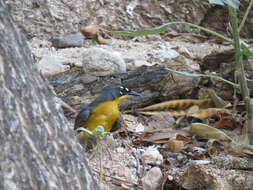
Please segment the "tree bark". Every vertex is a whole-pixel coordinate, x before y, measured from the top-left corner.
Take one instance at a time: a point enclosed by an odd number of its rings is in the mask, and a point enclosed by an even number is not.
[[[4,0],[0,0],[0,145],[1,149],[0,156],[0,189],[10,190],[23,189],[65,189],[69,190],[74,189],[81,189],[92,190],[99,189],[96,181],[93,177],[85,159],[85,154],[73,135],[72,128],[64,116],[60,106],[55,103],[55,96],[52,89],[49,85],[40,75],[33,65],[30,51],[24,37],[15,25]]]

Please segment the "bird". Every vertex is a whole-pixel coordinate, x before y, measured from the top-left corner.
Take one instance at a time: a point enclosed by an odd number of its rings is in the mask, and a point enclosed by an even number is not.
[[[130,96],[140,96],[140,94],[125,87],[120,84],[111,84],[106,86],[101,90],[101,94],[92,102],[87,106],[79,112],[75,119],[74,130],[78,132],[78,129],[82,127],[87,129],[91,131],[95,129],[99,126],[103,126],[105,132],[112,132],[116,131],[119,127],[119,119],[121,114],[119,108],[119,103]],[[82,130],[82,134],[86,136],[91,136],[86,132]]]

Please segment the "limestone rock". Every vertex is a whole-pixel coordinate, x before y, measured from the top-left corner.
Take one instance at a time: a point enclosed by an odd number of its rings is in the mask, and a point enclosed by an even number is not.
[[[47,55],[43,57],[36,65],[39,71],[41,71],[43,73],[53,73],[67,69],[67,66],[65,66],[61,63],[60,59],[56,56],[53,56]]]
[[[101,48],[92,48],[83,53],[83,60],[82,58],[83,65],[83,69],[85,73],[92,73],[92,75],[97,76],[103,76],[120,73],[126,72],[126,64],[122,57],[121,57],[119,53],[106,50],[105,50]]]
[[[214,169],[206,167],[205,167],[201,164],[192,163],[187,169],[185,173],[183,178],[182,187],[186,189],[197,189],[216,190],[222,190],[220,189],[228,190],[233,189],[231,185],[219,175],[217,173]]]
[[[143,156],[141,156],[144,163],[154,165],[161,165],[163,162],[163,158],[162,156],[158,150],[154,148],[149,148],[141,155]]]
[[[158,167],[154,167],[150,169],[142,179],[142,183],[143,187],[144,190],[154,190],[158,188],[162,180],[163,176],[163,175],[160,168]]]

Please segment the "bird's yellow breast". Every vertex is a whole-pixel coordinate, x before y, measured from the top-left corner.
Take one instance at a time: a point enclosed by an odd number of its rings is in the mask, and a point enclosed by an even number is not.
[[[128,97],[129,96],[123,96],[119,98],[112,101],[108,101],[101,103],[95,107],[91,114],[87,120],[84,124],[85,128],[92,131],[100,125],[103,126],[105,131],[109,132],[118,118],[120,117],[119,105],[120,101],[121,101]]]
[[[102,103],[96,107],[93,111],[91,115],[85,123],[86,124],[84,124],[86,128],[92,131],[100,125],[103,126],[105,131],[110,131],[113,125],[120,115],[119,109],[118,108],[118,104],[112,101],[110,101]]]

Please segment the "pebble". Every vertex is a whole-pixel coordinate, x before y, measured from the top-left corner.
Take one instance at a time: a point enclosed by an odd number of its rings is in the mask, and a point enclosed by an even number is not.
[[[126,72],[126,64],[124,60],[120,54],[116,52],[107,50],[100,48],[90,48],[82,54],[82,58],[83,68],[84,73],[88,73],[93,75],[94,76],[104,76],[121,73]]]
[[[43,57],[36,65],[39,71],[43,73],[53,73],[59,71],[65,70],[68,66],[63,65],[58,57],[53,55],[47,55]]]
[[[209,164],[212,163],[208,160],[192,160],[191,163],[201,164],[206,165],[204,164]]]
[[[116,149],[117,153],[124,153],[125,151],[125,149],[121,147],[119,147]]]
[[[51,41],[53,47],[58,48],[63,48],[78,47],[82,47],[84,44],[84,36],[80,33],[75,33],[77,34],[73,34],[62,36],[53,37],[50,41]]]
[[[154,165],[161,165],[163,162],[163,158],[159,151],[157,149],[153,148],[148,148],[141,156],[142,159],[144,163]]]
[[[161,183],[162,179],[163,179],[163,175],[161,169],[158,167],[154,167],[150,169],[141,180],[142,181],[143,189],[146,190],[154,190],[158,188]]]

